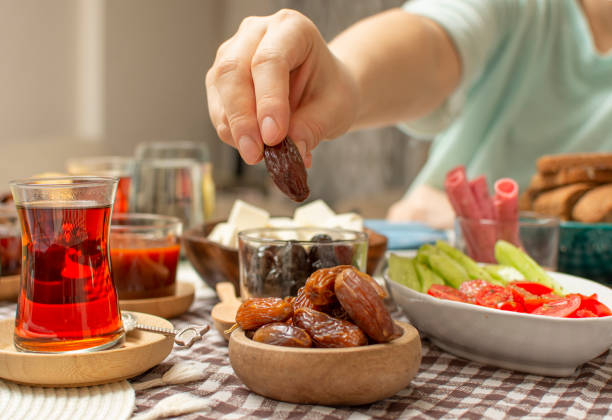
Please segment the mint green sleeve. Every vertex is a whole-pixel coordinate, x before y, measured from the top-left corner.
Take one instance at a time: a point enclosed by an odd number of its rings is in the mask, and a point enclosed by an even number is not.
[[[461,60],[461,80],[457,89],[440,107],[430,114],[418,120],[401,124],[399,128],[417,137],[432,137],[447,128],[460,113],[470,88],[478,79],[490,58],[508,35],[517,16],[520,0],[413,0],[405,3],[403,9],[407,12],[425,17],[432,20],[438,24],[446,31],[456,47]]]

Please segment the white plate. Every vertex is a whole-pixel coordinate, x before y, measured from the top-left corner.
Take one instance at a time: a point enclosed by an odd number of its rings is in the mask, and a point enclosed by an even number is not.
[[[385,282],[394,299],[410,319],[411,323],[441,348],[460,357],[508,369],[549,376],[571,376],[577,367],[607,351],[612,345],[612,317],[572,319],[509,312],[465,303],[439,299],[413,290],[389,279],[385,272]],[[597,294],[600,301],[612,309],[612,289],[592,281],[561,273],[550,273],[564,288],[566,293]]]

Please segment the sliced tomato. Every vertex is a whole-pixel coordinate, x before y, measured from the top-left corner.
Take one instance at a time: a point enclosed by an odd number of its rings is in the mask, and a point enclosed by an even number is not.
[[[612,312],[606,305],[597,300],[597,295],[595,294],[588,297],[581,295],[581,304],[580,309],[589,311],[593,313],[598,317],[611,316]]]
[[[480,290],[475,299],[475,302],[480,305],[489,307],[496,308],[503,302],[512,301],[512,291],[508,288],[498,285],[488,284],[487,287]]]
[[[540,296],[552,293],[553,289],[544,285],[540,283],[532,282],[522,282],[512,282],[511,284],[515,286],[519,287],[534,295]]]
[[[489,284],[485,280],[478,279],[474,280],[466,281],[460,285],[459,289],[467,298],[470,302],[474,302],[476,297],[481,290],[489,286]]]
[[[583,309],[579,309],[570,317],[577,318],[581,318],[598,317],[595,313],[589,310]]]
[[[498,304],[497,308],[501,310],[511,311],[516,312],[521,312],[521,313],[525,312],[525,310],[523,306],[519,303],[515,301],[506,301],[499,304]]]
[[[577,295],[569,295],[563,298],[551,300],[545,303],[533,311],[533,314],[557,317],[568,317],[578,310],[581,304],[581,298]]]
[[[432,296],[443,299],[458,301],[463,302],[468,302],[467,297],[460,291],[449,286],[445,285],[433,284],[429,289],[427,293]]]

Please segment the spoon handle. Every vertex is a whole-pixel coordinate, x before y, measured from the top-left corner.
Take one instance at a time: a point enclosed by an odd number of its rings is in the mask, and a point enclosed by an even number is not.
[[[145,331],[162,334],[168,336],[174,336],[178,334],[180,332],[177,330],[164,328],[151,326],[140,324],[136,324],[135,323],[134,328],[140,330]]]

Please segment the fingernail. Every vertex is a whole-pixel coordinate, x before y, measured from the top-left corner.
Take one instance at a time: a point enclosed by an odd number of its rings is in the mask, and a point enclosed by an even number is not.
[[[305,159],[307,151],[305,142],[300,140],[296,140],[298,141],[294,141],[294,142],[300,153],[300,154],[304,160]]]
[[[238,146],[240,153],[243,158],[247,163],[251,164],[256,162],[260,156],[261,150],[259,146],[251,137],[247,136],[241,136],[238,142]]]
[[[261,129],[261,133],[264,143],[270,145],[278,138],[279,132],[279,128],[274,119],[270,117],[265,117],[262,122]]]

